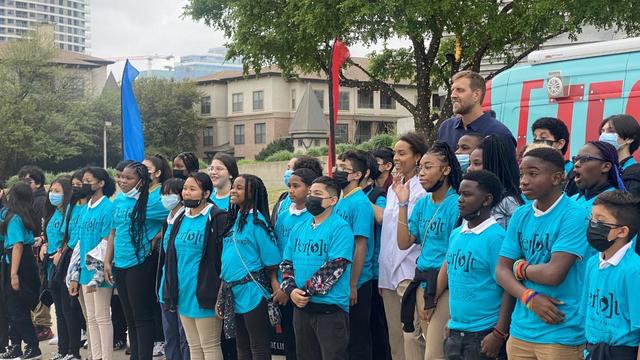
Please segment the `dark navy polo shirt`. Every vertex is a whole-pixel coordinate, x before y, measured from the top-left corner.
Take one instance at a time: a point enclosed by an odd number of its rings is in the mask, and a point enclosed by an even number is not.
[[[445,120],[439,127],[437,135],[437,139],[445,142],[455,151],[459,139],[466,133],[471,132],[480,133],[486,136],[494,134],[503,136],[507,145],[511,145],[511,148],[515,153],[516,141],[512,133],[505,125],[494,118],[487,112],[468,125],[465,130],[461,117],[457,116]]]

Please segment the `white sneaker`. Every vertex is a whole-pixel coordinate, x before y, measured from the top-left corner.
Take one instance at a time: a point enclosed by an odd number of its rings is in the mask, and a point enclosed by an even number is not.
[[[56,335],[55,337],[50,340],[49,340],[48,344],[51,345],[58,345],[58,338]]]
[[[78,358],[71,354],[69,354],[65,356],[62,360],[82,360]]]
[[[164,342],[156,342],[154,343],[153,352],[153,357],[160,357],[164,356]]]

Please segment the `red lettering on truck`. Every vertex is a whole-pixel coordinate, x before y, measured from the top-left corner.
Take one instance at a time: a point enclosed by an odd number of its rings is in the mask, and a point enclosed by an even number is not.
[[[589,94],[587,114],[586,141],[598,140],[600,134],[599,130],[604,114],[604,102],[606,99],[619,98],[622,96],[623,80],[617,80],[615,81],[611,81],[591,83],[589,89]]]
[[[537,79],[533,80],[524,81],[523,83],[520,101],[520,108],[518,124],[517,147],[522,148],[526,143],[527,133],[528,129],[529,107],[530,96],[532,90],[542,88],[544,84],[544,79]]]

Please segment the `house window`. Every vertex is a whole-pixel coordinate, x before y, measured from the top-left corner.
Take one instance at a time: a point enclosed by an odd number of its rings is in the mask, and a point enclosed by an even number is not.
[[[264,109],[264,91],[254,91],[253,94],[253,111],[259,111]]]
[[[373,98],[373,91],[370,90],[360,89],[358,91],[358,108],[364,108],[373,109],[374,105],[372,104],[374,103]]]
[[[206,127],[203,132],[203,145],[205,146],[209,146],[213,145],[214,131],[213,127]]]
[[[383,109],[396,109],[396,101],[389,95],[383,92],[380,92],[380,108]]]
[[[349,92],[344,91],[340,91],[339,96],[339,110],[342,111],[348,111],[349,109]]]
[[[324,108],[324,90],[314,90],[314,92],[317,98],[321,108]]]
[[[264,123],[257,123],[259,124],[255,124],[255,129],[254,127],[255,133],[255,144],[262,144],[266,143],[266,124]]]
[[[201,97],[201,114],[210,114],[211,112],[211,96]]]
[[[359,121],[358,123],[357,121],[356,129],[355,140],[357,144],[367,141],[371,139],[371,122]]]
[[[395,127],[393,122],[378,122],[377,125],[377,134],[391,134],[395,131]]]
[[[241,93],[234,93],[236,94],[232,94],[232,112],[242,112],[243,110],[243,94]]]
[[[436,93],[437,94],[432,94],[431,101],[431,105],[433,109],[440,109],[441,107],[441,97]]]
[[[343,143],[347,143],[349,139],[348,136],[348,124],[336,124],[336,129],[335,127],[336,135],[336,144]]]
[[[291,110],[296,110],[296,91],[297,90],[293,89],[291,91]]]
[[[237,145],[241,145],[245,144],[245,126],[243,125],[234,125],[234,143]]]

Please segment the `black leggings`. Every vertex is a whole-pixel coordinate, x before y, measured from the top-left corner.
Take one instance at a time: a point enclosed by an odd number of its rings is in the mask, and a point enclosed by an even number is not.
[[[273,329],[269,320],[266,300],[262,300],[258,307],[248,313],[235,315],[236,327],[236,343],[238,355],[238,360],[271,360],[270,347],[270,342]]]
[[[154,313],[155,300],[156,298],[154,293],[155,285],[155,275],[157,259],[152,254],[140,264],[126,269],[114,268],[114,273],[116,284],[126,321],[130,339],[131,358],[138,360],[151,360],[153,355],[153,350],[155,330]]]
[[[81,337],[81,330],[83,317],[80,305],[77,297],[71,297],[68,292],[65,280],[58,282],[49,281],[49,283],[56,310],[57,331],[58,339],[58,353],[62,355],[73,354],[76,358],[80,358]],[[56,271],[66,275],[71,256],[71,251],[66,251],[58,264],[59,268]]]
[[[35,257],[33,254],[31,246],[24,246],[19,268],[18,273],[18,277],[20,282],[18,291],[13,290],[11,286],[10,272],[11,264],[3,263],[3,277],[4,293],[9,323],[9,337],[13,345],[19,345],[23,342],[27,345],[36,348],[38,347],[38,341],[30,312],[37,306],[40,287],[39,275]],[[10,260],[12,249],[6,249],[6,253]]]
[[[120,341],[126,343],[127,339],[127,325],[125,317],[123,311],[121,302],[118,295],[114,294],[111,300],[111,315],[113,327],[113,343],[115,344]]]

